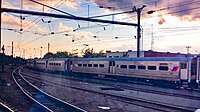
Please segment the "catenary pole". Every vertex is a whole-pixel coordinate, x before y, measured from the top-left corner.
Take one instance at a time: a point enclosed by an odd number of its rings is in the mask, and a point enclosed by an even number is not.
[[[138,22],[137,27],[137,57],[140,57],[140,46],[141,32],[141,27],[140,23],[141,17],[141,13],[142,9],[146,7],[144,4],[141,8],[137,8],[136,10],[137,14],[137,18]]]
[[[2,18],[2,9],[1,11],[2,7],[2,0],[0,0],[0,52],[1,54],[1,49],[2,39],[1,35],[2,31],[1,33],[1,28],[2,24],[1,26],[2,22],[1,24]]]
[[[137,8],[137,10],[134,6],[135,11],[137,12],[137,16],[138,22],[137,24],[133,23],[122,22],[116,21],[103,20],[99,19],[88,18],[73,16],[66,15],[56,14],[49,13],[39,12],[34,11],[20,10],[16,9],[2,8],[1,12],[9,12],[11,13],[26,14],[39,16],[43,15],[42,16],[50,17],[61,18],[68,19],[79,20],[91,22],[96,22],[103,23],[116,24],[120,25],[135,26],[137,27],[137,57],[140,57],[140,45],[141,31],[140,18],[142,9],[147,6],[143,5],[141,8]]]

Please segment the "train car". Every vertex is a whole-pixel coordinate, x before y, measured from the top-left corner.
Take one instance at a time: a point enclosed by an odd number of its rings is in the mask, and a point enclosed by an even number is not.
[[[99,74],[104,75],[102,74],[107,74],[109,70],[109,59],[107,58],[73,58],[75,59],[70,59],[71,64],[72,62],[72,67],[70,68],[72,72],[81,73]]]
[[[72,72],[79,73],[88,73],[88,75],[93,74],[106,75],[111,76],[128,77],[138,79],[144,79],[147,81],[152,81],[153,83],[157,83],[162,84],[160,83],[179,86],[184,84],[186,85],[190,85],[194,86],[198,84],[199,82],[199,64],[199,58],[187,57],[144,57],[142,58],[81,58],[73,59],[71,60],[73,65],[72,70]]]
[[[130,80],[128,79],[133,79],[145,81],[152,83],[165,84],[180,86],[187,85],[193,87],[199,86],[200,72],[200,57],[142,57],[140,58],[71,58],[45,59],[41,59],[35,60],[35,64],[34,66],[40,70],[51,71],[59,71],[69,73],[77,73],[84,74],[88,76],[94,76],[96,75],[100,77],[112,78],[125,79]],[[31,64],[28,65],[32,66]]]
[[[48,59],[48,62],[46,68],[47,71],[54,72],[54,71],[57,72],[64,72],[68,71],[68,63],[67,65],[68,61],[68,58],[61,58],[59,59],[55,58],[51,58],[53,59]]]
[[[48,59],[39,59],[35,60],[35,68],[41,71],[46,71],[47,66],[48,62]]]
[[[195,67],[191,68],[193,65],[192,61],[196,62],[194,58],[190,57],[156,57],[152,58],[128,58],[116,59],[115,61],[111,62],[110,67],[109,73],[112,75],[123,76],[138,78],[142,79],[146,79],[146,81],[150,81],[155,84],[161,85],[178,86],[179,86],[184,84],[189,85],[187,84],[195,86],[196,84],[196,82],[194,81],[199,80],[195,77],[199,74],[195,73],[190,73],[191,70],[195,71],[197,70]]]
[[[27,66],[30,68],[35,68],[35,60],[31,59],[33,60],[27,60]]]

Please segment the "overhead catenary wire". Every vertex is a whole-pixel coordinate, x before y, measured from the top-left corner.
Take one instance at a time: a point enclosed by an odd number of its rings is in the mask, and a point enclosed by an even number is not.
[[[28,0],[33,2],[35,2],[33,3],[39,4],[43,6],[47,7],[54,10],[68,15],[73,17],[77,17],[73,15],[64,11],[58,9],[44,4],[36,1],[34,0]]]
[[[40,17],[38,17],[32,21],[29,25],[27,25],[28,28],[27,29],[31,29],[36,24],[40,22],[40,20],[38,20]],[[55,4],[53,7],[56,7],[57,8],[60,7],[62,4],[64,4],[66,0],[61,0]],[[53,12],[54,10],[51,9],[47,10],[47,13],[48,11]],[[34,23],[33,25],[30,24]],[[38,20],[38,21],[37,20]],[[34,22],[35,22],[35,23]],[[31,26],[30,25],[31,25]],[[29,27],[28,27],[29,26]]]

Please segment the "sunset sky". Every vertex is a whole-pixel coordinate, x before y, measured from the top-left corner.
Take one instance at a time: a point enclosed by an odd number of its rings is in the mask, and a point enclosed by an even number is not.
[[[14,41],[14,52],[15,56],[24,56],[27,58],[34,57],[40,57],[40,51],[44,55],[47,51],[47,44],[50,43],[50,51],[54,53],[58,51],[79,52],[85,47],[84,44],[89,44],[88,48],[93,48],[95,52],[99,52],[100,50],[123,51],[131,50],[135,51],[137,43],[135,37],[137,34],[137,28],[132,26],[127,26],[108,24],[89,22],[77,20],[61,19],[40,16],[24,15],[9,13],[2,13],[2,45],[5,45],[6,54],[11,55],[11,42]],[[186,46],[191,46],[190,53],[200,53],[200,0],[123,0],[36,0],[36,1],[53,7],[66,12],[72,15],[82,17],[90,17],[127,11],[131,11],[134,6],[138,7],[147,6],[142,10],[141,21],[143,32],[143,50],[150,50],[151,48],[152,36],[154,39],[153,50],[165,52],[177,52],[186,53]],[[44,12],[58,14],[64,14],[62,13],[42,6],[27,0],[3,0],[2,6],[5,8],[10,8]],[[136,17],[136,13],[132,13],[128,14],[123,14],[112,16],[97,18],[96,19],[120,21],[132,23],[137,23]],[[151,10],[155,10],[154,14],[148,14],[146,13]],[[19,30],[23,28],[23,32]]]

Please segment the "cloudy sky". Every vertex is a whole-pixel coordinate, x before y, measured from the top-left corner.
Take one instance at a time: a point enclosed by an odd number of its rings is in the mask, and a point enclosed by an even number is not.
[[[89,22],[77,20],[61,19],[48,17],[9,13],[2,13],[2,45],[5,45],[6,51],[7,54],[11,54],[11,42],[14,41],[14,52],[15,56],[24,56],[28,58],[36,56],[40,57],[41,53],[44,54],[47,52],[47,46],[50,42],[50,52],[62,51],[77,52],[81,53],[81,50],[85,47],[84,44],[89,44],[88,48],[93,48],[95,52],[99,52],[101,50],[121,51],[136,50],[136,41],[135,37],[137,34],[137,29],[132,26],[127,26],[108,24]],[[186,53],[186,46],[191,46],[190,52],[195,53],[200,52],[200,12],[199,14],[200,6],[200,0],[124,0],[34,0],[41,3],[58,9],[75,16],[84,17],[90,17],[127,11],[131,11],[134,6],[139,8],[144,5],[148,6],[142,10],[141,20],[143,39],[141,48],[144,50],[148,50],[152,49],[156,51],[169,52],[177,52]],[[44,12],[58,14],[63,14],[63,13],[53,10],[28,0],[3,0],[3,8],[10,8]],[[136,13],[132,13],[128,14],[123,14],[105,17],[95,18],[98,19],[120,21],[132,23],[137,23],[136,17]],[[147,12],[153,10],[156,12],[149,14]]]

